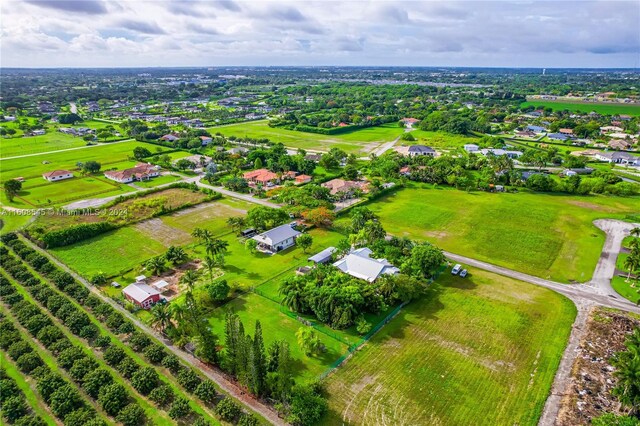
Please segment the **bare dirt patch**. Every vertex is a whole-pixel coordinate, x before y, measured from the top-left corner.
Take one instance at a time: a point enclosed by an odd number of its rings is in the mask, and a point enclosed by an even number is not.
[[[613,374],[614,369],[609,362],[614,353],[625,350],[624,341],[634,328],[640,326],[640,317],[634,316],[616,311],[599,308],[592,312],[587,323],[586,333],[578,349],[578,354],[572,368],[571,381],[568,392],[562,399],[560,410],[556,424],[560,426],[589,425],[592,418],[608,413],[622,414],[618,401],[611,395],[611,391],[615,386],[616,380]]]
[[[182,245],[191,241],[191,237],[190,234],[184,231],[165,224],[161,219],[156,218],[141,222],[136,224],[135,227],[137,229],[166,246],[177,245]]]
[[[569,201],[568,202],[568,203],[579,207],[585,208],[596,211],[600,211],[604,210],[603,206],[583,201],[573,200]]]

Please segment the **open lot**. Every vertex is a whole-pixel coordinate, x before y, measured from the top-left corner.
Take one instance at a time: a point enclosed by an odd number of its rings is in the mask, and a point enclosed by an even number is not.
[[[322,424],[458,425],[462,424],[489,425],[503,424],[536,425],[550,388],[576,313],[573,304],[567,299],[550,291],[504,277],[473,270],[467,280],[445,274],[434,284],[423,298],[408,305],[368,343],[325,381],[329,396],[329,413]]]
[[[415,185],[369,203],[368,207],[378,214],[386,230],[395,235],[431,241],[446,250],[534,275],[562,282],[587,282],[591,277],[604,243],[604,234],[591,223],[599,218],[611,218],[624,219],[627,214],[638,213],[639,199],[601,196],[576,196],[524,193],[511,194],[501,193],[468,192],[440,188],[434,189],[429,185]]]
[[[422,144],[437,149],[454,149],[463,147],[464,144],[477,143],[478,139],[471,137],[443,132],[424,131],[419,129],[411,130],[411,134],[418,140],[414,142],[402,141],[402,145]]]
[[[23,184],[23,188],[17,195],[12,202],[9,202],[4,193],[0,194],[0,199],[4,204],[15,207],[24,208],[36,208],[56,206],[80,199],[87,198],[104,197],[120,195],[133,191],[132,187],[109,180],[101,176],[92,176],[82,177],[78,171],[74,178],[55,182],[48,182],[41,177],[29,179]]]
[[[133,155],[133,149],[140,146],[149,149],[153,154],[164,148],[158,146],[141,142],[123,142],[97,145],[75,150],[49,153],[21,158],[0,160],[0,182],[20,176],[27,178],[40,178],[43,173],[59,169],[73,170],[77,169],[77,163],[92,160],[101,162],[103,170],[111,168],[113,164],[125,161]]]
[[[29,154],[40,153],[84,146],[88,143],[80,137],[76,137],[55,131],[50,131],[44,135],[37,136],[5,138],[1,139],[2,147],[0,150],[0,157],[3,158]]]
[[[190,233],[197,227],[203,228],[208,230],[214,235],[220,235],[229,233],[233,230],[225,223],[229,217],[240,216],[244,216],[248,210],[256,205],[241,200],[230,198],[224,198],[210,203],[202,204],[193,208],[186,209],[160,218],[164,224],[183,231]]]
[[[520,105],[522,107],[532,106],[539,107],[549,107],[556,111],[567,110],[574,112],[579,112],[588,113],[593,111],[600,114],[607,114],[611,115],[620,114],[624,114],[636,116],[640,116],[640,105],[613,104],[584,102],[584,103],[541,100],[534,100],[525,102]]]
[[[211,134],[220,133],[226,136],[261,138],[267,138],[274,142],[280,142],[289,147],[327,151],[333,147],[339,148],[349,153],[364,153],[372,151],[382,143],[391,141],[400,136],[404,130],[395,123],[390,123],[380,126],[367,128],[338,135],[326,135],[269,127],[266,120],[249,122],[209,128]]]

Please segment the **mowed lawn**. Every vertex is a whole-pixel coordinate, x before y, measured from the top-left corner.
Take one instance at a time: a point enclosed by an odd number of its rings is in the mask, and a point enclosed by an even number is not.
[[[327,151],[333,147],[339,148],[349,153],[364,153],[369,152],[385,142],[393,141],[405,131],[395,123],[389,123],[384,125],[357,130],[347,133],[336,135],[326,135],[269,127],[266,120],[250,122],[214,127],[208,129],[212,134],[219,133],[225,136],[260,138],[267,138],[274,142],[280,142],[289,147],[316,150]]]
[[[384,228],[392,234],[433,242],[445,250],[538,276],[562,282],[584,282],[590,280],[604,243],[604,234],[591,223],[599,218],[612,218],[623,219],[627,214],[640,212],[640,201],[637,197],[631,198],[596,196],[582,197],[574,196],[525,193],[510,194],[504,193],[465,192],[453,189],[414,185],[368,204],[369,208],[379,215]]]
[[[0,158],[5,158],[10,157],[65,149],[85,146],[88,143],[80,137],[76,137],[53,130],[49,130],[45,135],[24,137],[5,138],[1,139]]]
[[[597,103],[576,103],[559,101],[559,102],[544,100],[534,100],[525,102],[520,105],[522,107],[534,106],[535,107],[549,107],[556,111],[568,110],[574,112],[579,112],[588,113],[593,111],[600,114],[608,114],[612,115],[621,114],[625,114],[635,116],[640,116],[640,105],[613,104]]]
[[[0,200],[7,205],[22,208],[29,208],[48,207],[65,204],[79,199],[122,195],[135,190],[126,185],[111,181],[101,176],[92,176],[82,177],[78,171],[72,179],[63,180],[58,182],[48,182],[41,177],[36,177],[26,180],[21,191],[17,195],[12,202],[9,202],[4,193],[0,195]]]
[[[422,144],[437,149],[452,149],[461,148],[465,144],[477,143],[478,139],[471,137],[443,132],[425,131],[417,129],[410,132],[417,139],[415,142],[403,141],[402,145]]]
[[[160,217],[163,223],[174,228],[190,233],[197,227],[209,230],[215,236],[233,232],[226,222],[229,217],[244,217],[247,211],[255,206],[255,204],[232,198],[224,198],[210,203],[202,204],[193,208],[186,209],[172,214]]]
[[[432,425],[536,425],[547,397],[576,313],[575,307],[569,300],[551,291],[504,277],[473,269],[467,280],[444,274],[423,298],[408,305],[358,352],[325,380],[330,408],[322,423],[328,425],[355,424]]]
[[[75,170],[78,162],[86,162],[92,160],[101,162],[103,170],[111,168],[111,164],[122,162],[133,156],[133,149],[137,147],[144,147],[155,153],[164,148],[143,142],[113,142],[115,143],[97,145],[69,151],[47,153],[21,158],[0,160],[0,182],[20,176],[27,178],[39,177],[44,173],[58,169]]]
[[[209,322],[215,334],[222,337],[225,335],[225,315],[227,311],[234,311],[242,320],[247,334],[254,335],[256,320],[260,320],[263,331],[265,347],[269,347],[272,342],[280,340],[288,341],[291,352],[291,356],[294,360],[293,367],[296,373],[296,380],[307,382],[316,380],[334,362],[348,350],[346,345],[322,333],[316,333],[327,349],[324,353],[308,357],[300,349],[295,334],[300,327],[306,327],[300,322],[282,313],[278,304],[256,294],[246,294],[213,311],[209,318]],[[223,337],[220,344],[224,344]]]
[[[77,272],[88,278],[99,272],[103,272],[109,276],[118,274],[122,270],[134,267],[151,257],[162,253],[167,249],[162,243],[150,237],[132,226],[127,226],[72,245],[48,249],[51,253]]]

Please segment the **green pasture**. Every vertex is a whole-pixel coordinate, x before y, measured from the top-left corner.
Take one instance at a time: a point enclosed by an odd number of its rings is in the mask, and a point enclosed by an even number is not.
[[[454,149],[463,147],[466,144],[477,143],[478,139],[471,137],[461,135],[457,135],[445,132],[437,131],[425,131],[418,129],[409,132],[418,140],[413,142],[407,141],[401,141],[401,145],[408,145],[419,144],[438,149]]]
[[[385,142],[393,141],[405,131],[395,123],[389,123],[385,125],[355,130],[351,132],[337,135],[326,135],[269,127],[267,120],[255,121],[207,128],[213,134],[219,133],[225,136],[235,136],[241,138],[248,137],[260,139],[267,138],[274,142],[280,142],[289,147],[325,151],[333,147],[339,148],[349,153],[364,153],[369,152]]]
[[[556,111],[569,110],[567,111],[585,113],[594,112],[605,115],[614,115],[623,114],[635,116],[640,116],[640,105],[596,103],[584,102],[586,103],[569,102],[542,100],[535,100],[522,103],[519,107],[526,107],[530,106],[539,107],[549,107]]]
[[[395,235],[430,241],[448,251],[534,275],[563,282],[584,282],[590,280],[604,243],[604,233],[592,224],[593,220],[600,218],[624,219],[626,215],[640,212],[639,198],[595,196],[575,196],[534,193],[501,193],[467,192],[446,188],[434,188],[429,185],[413,185],[370,203],[368,207],[380,216],[382,224],[388,232]]]
[[[328,425],[361,424],[383,424],[393,418],[393,424],[482,425],[511,424],[536,426],[548,395],[576,314],[575,308],[569,300],[551,291],[505,277],[471,269],[471,275],[465,279],[445,274],[430,288],[425,296],[403,308],[396,318],[384,327],[359,351],[325,380],[329,403],[329,412],[321,423]]]

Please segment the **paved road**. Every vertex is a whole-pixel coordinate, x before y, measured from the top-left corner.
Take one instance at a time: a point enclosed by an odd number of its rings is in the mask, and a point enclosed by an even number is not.
[[[213,186],[203,183],[197,179],[196,183],[198,186],[216,191],[228,196],[246,201],[257,204],[273,208],[281,208],[281,206],[263,199],[259,199],[252,196],[248,194],[243,194],[227,190],[223,187]]]
[[[20,237],[24,242],[31,247],[47,257],[54,263],[61,268],[72,275],[88,289],[93,294],[110,305],[128,318],[138,327],[164,344],[168,349],[185,362],[203,373],[223,390],[236,399],[240,401],[273,424],[285,426],[286,424],[271,407],[256,399],[246,393],[241,389],[220,370],[203,363],[190,354],[172,345],[172,342],[166,339],[144,323],[118,303],[103,294],[100,290],[93,286],[86,280],[57,259],[24,237]]]
[[[568,297],[575,302],[577,300],[631,312],[640,313],[640,307],[633,303],[619,296],[615,297],[602,293],[599,288],[583,284],[564,284],[544,279],[485,262],[448,252],[444,252],[447,257],[458,262],[501,275],[509,277],[553,290]]]
[[[375,154],[376,156],[380,156],[382,155],[389,150],[393,148],[396,143],[400,140],[400,137],[398,137],[392,141],[383,144],[371,152],[371,154]]]
[[[64,149],[52,151],[48,151],[37,153],[20,155],[18,156],[0,158],[0,161],[15,159],[37,156],[52,154],[68,151],[87,149],[93,148],[106,145],[110,145],[133,141],[135,139],[127,139],[119,141],[106,143],[99,143],[94,145],[90,145],[78,147]]]
[[[631,229],[640,225],[611,219],[603,219],[594,221],[595,225],[606,233],[606,238],[602,252],[592,278],[589,284],[598,289],[603,294],[619,297],[611,285],[611,280],[615,274],[616,266],[616,261],[620,252],[623,239],[630,235]]]

